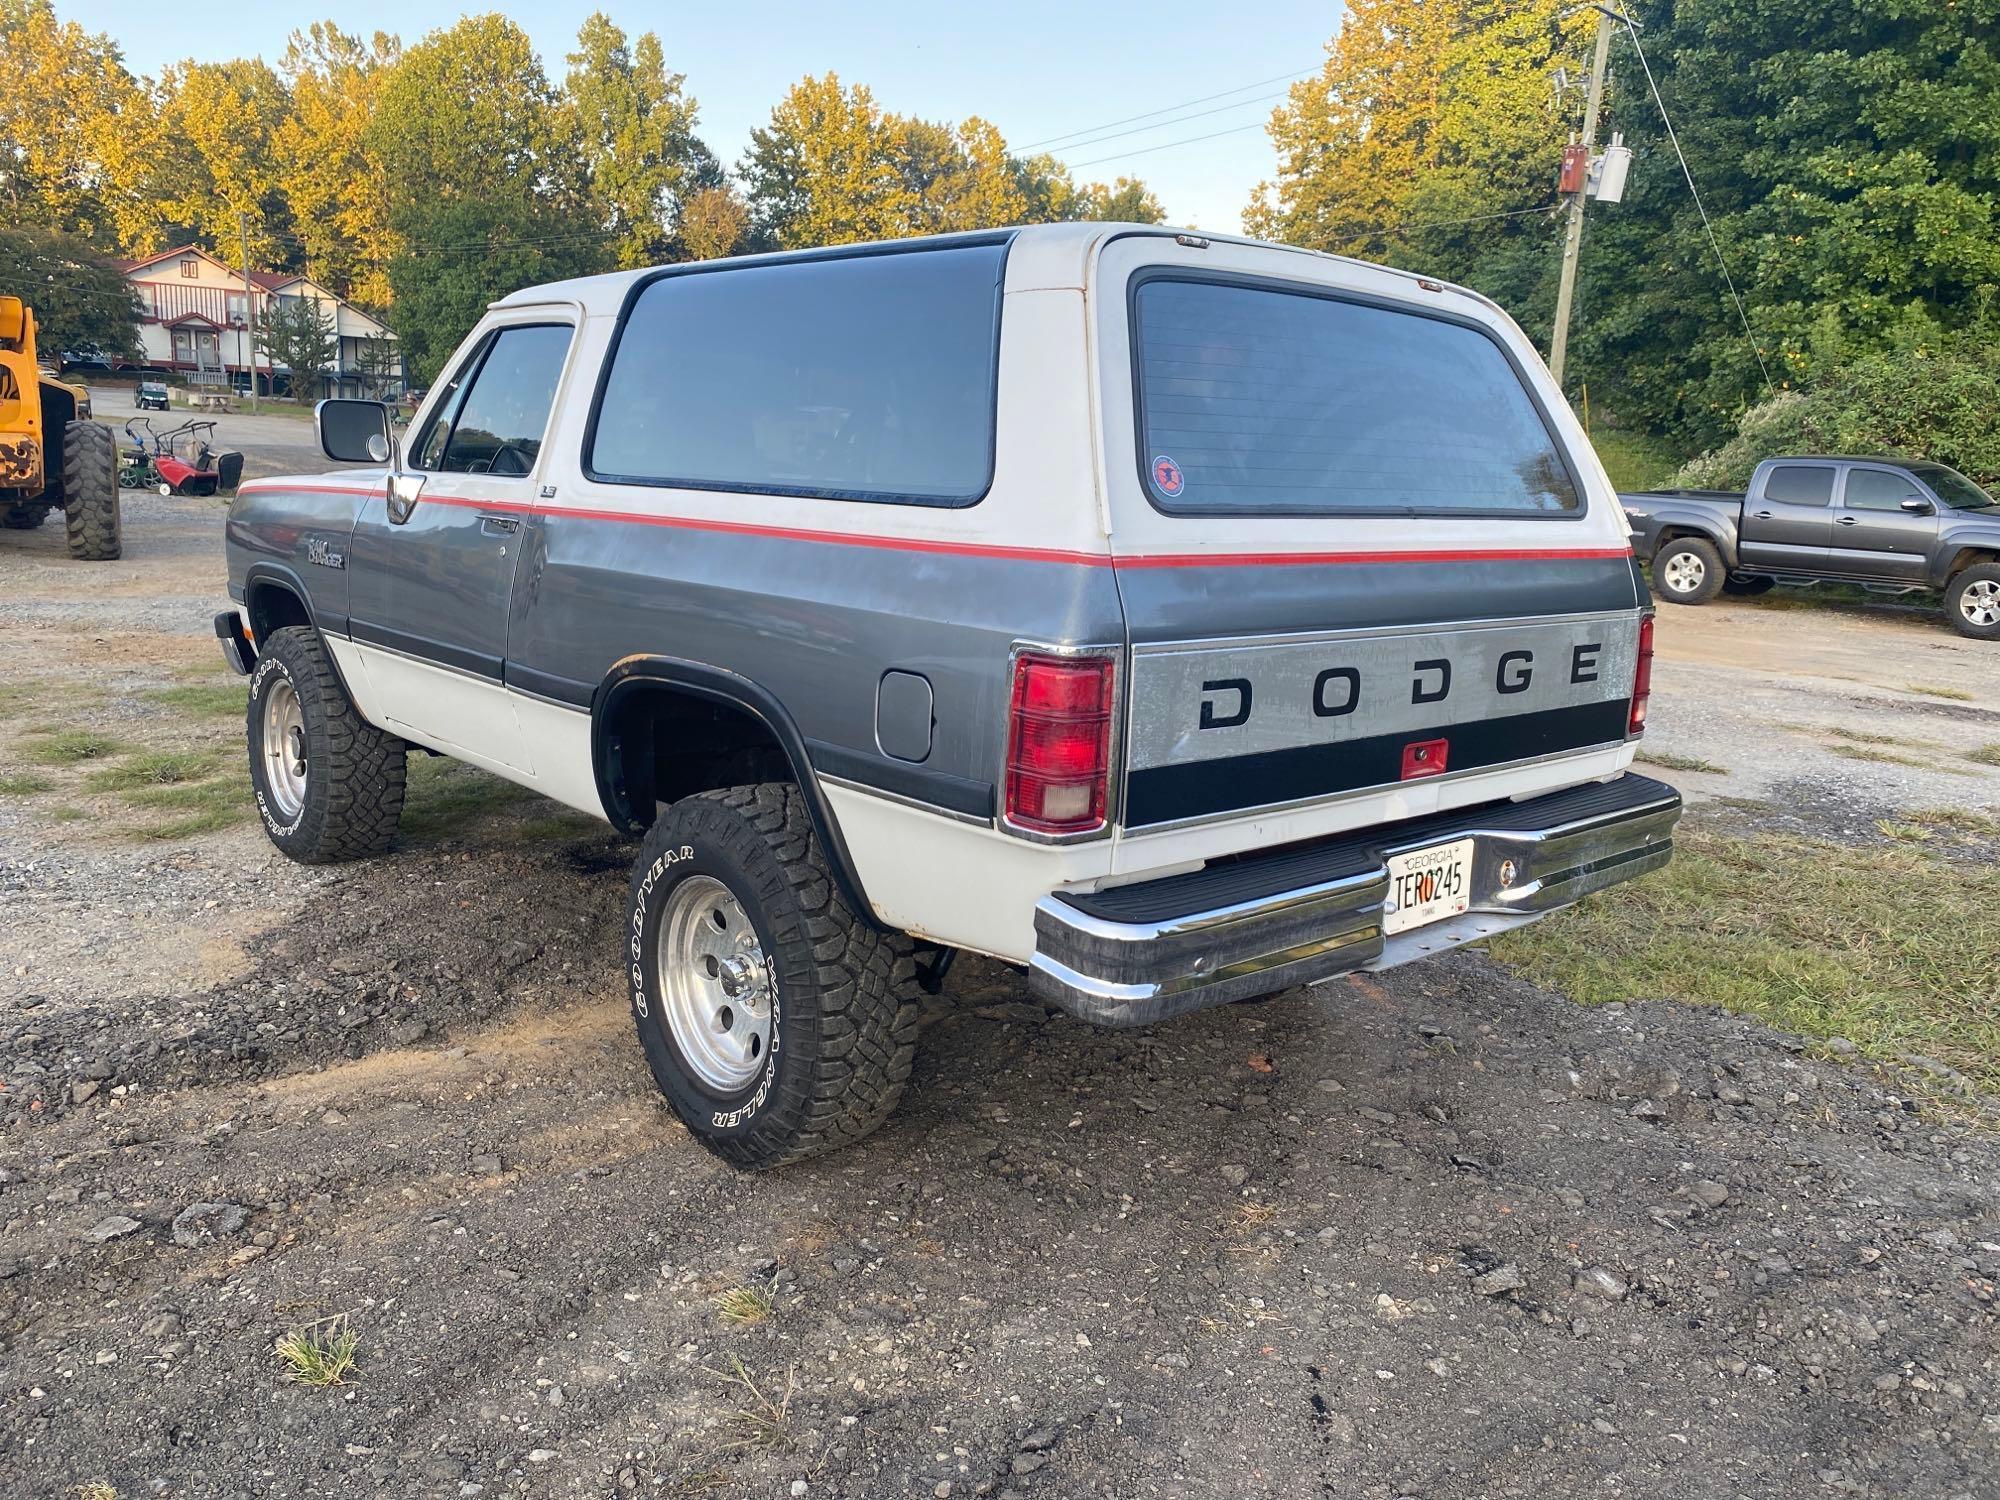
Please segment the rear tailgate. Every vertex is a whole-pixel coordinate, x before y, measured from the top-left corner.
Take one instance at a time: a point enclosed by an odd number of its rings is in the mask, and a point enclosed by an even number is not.
[[[1640,593],[1621,516],[1589,447],[1517,329],[1474,298],[1370,267],[1266,248],[1133,235],[1110,242],[1097,265],[1096,300],[1111,546],[1131,645],[1122,823],[1128,834],[1425,784],[1438,789],[1377,816],[1396,816],[1479,800],[1481,774],[1623,745],[1638,645]]]

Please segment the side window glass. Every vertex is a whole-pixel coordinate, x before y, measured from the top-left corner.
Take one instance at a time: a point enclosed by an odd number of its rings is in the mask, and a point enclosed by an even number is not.
[[[572,333],[566,324],[507,327],[497,332],[460,403],[437,467],[441,472],[484,473],[506,477],[522,477],[534,470]]]
[[[1765,485],[1765,498],[1775,502],[1805,506],[1829,506],[1832,495],[1834,468],[1824,465],[1780,465],[1771,470]]]
[[[1843,502],[1848,509],[1878,511],[1897,511],[1906,499],[1927,499],[1916,484],[1906,476],[1887,470],[1854,468],[1848,471]]]
[[[412,448],[411,464],[418,469],[432,472],[439,468],[465,386],[472,373],[477,370],[490,341],[483,341],[467,355],[444,388],[428,424]]]

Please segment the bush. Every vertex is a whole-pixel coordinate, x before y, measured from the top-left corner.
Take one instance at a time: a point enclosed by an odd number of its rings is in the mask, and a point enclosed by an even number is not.
[[[1963,340],[1938,346],[1908,348],[1864,356],[1840,367],[1808,391],[1783,393],[1748,410],[1731,440],[1682,466],[1674,482],[1685,487],[1742,489],[1761,459],[1799,453],[1876,454],[1929,459],[1948,464],[1987,486],[2000,478],[2000,347]]]

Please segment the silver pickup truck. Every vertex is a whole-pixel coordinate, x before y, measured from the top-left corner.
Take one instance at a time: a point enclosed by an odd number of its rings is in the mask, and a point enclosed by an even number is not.
[[[1975,482],[1943,464],[1894,458],[1801,456],[1765,460],[1754,472],[1747,492],[1673,490],[1624,494],[1619,497],[1635,533],[1635,552],[1652,563],[1654,585],[1668,602],[1699,605],[1722,593],[1759,594],[1779,583],[1851,582],[1876,592],[1942,591],[1947,619],[1961,633],[1981,640],[2000,640],[2000,504]]]
[[[637,839],[624,961],[640,1041],[661,1089],[690,1130],[729,1162],[762,1168],[860,1138],[888,1113],[910,1072],[920,991],[960,949],[1022,965],[1036,993],[1094,1024],[1131,1025],[1431,955],[1529,921],[1668,860],[1679,797],[1629,769],[1648,700],[1652,613],[1611,486],[1530,344],[1494,304],[1463,289],[1342,258],[1141,226],[1065,225],[684,265],[527,289],[492,306],[399,440],[379,405],[322,402],[319,439],[343,471],[245,484],[227,523],[231,608],[216,618],[225,653],[249,678],[248,745],[256,795],[272,840],[304,862],[382,853],[396,830],[409,745],[461,758],[608,821]]]

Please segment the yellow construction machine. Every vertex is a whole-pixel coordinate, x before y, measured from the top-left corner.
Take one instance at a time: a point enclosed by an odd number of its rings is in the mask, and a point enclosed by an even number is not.
[[[60,380],[37,365],[35,316],[19,297],[0,295],[0,526],[21,531],[40,526],[52,511],[64,514],[70,555],[80,560],[111,560],[121,556],[121,528],[117,446],[111,429],[91,421],[87,391]]]

